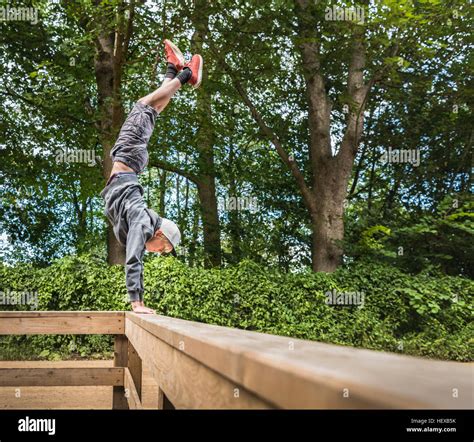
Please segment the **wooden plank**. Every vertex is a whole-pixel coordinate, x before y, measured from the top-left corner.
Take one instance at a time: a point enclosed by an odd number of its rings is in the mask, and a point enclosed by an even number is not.
[[[39,361],[35,360],[11,361],[0,361],[0,368],[100,368],[113,367],[113,359],[93,360],[79,359],[81,360],[70,360],[48,361],[43,360]]]
[[[126,393],[125,397],[127,398],[128,404],[128,409],[143,409],[137,389],[130,371],[128,368],[125,368],[124,375],[124,385]]]
[[[160,388],[175,408],[198,409],[213,409],[217,408],[232,409],[246,409],[255,408],[259,409],[272,408],[272,405],[266,402],[249,392],[245,388],[230,381],[218,373],[214,371],[154,336],[127,318],[126,323],[126,335],[138,353],[144,364],[146,364]]]
[[[114,342],[114,367],[127,367],[128,363],[128,338],[124,335],[116,335]],[[112,409],[128,409],[128,403],[127,399],[125,395],[125,388],[122,386],[115,386],[113,389]]]
[[[91,368],[0,368],[0,387],[39,386],[118,386],[123,385],[123,368],[100,367],[102,368],[93,367]]]
[[[264,400],[284,408],[400,408],[471,409],[473,404],[473,386],[472,375],[474,364],[438,361],[302,340],[199,323],[156,315],[139,315],[126,311],[126,335],[132,329],[128,323],[133,323],[170,346],[246,389]]]
[[[124,312],[79,311],[75,312],[47,311],[24,312],[16,311],[0,311],[0,335],[14,335],[49,334],[124,334]]]
[[[112,397],[111,392],[113,387],[107,386],[103,387],[91,386],[72,387],[70,386],[49,386],[47,387],[0,387],[0,410],[9,409],[19,410],[48,409],[62,409],[66,410],[79,409],[111,409],[112,405]]]
[[[24,318],[36,318],[40,317],[44,318],[51,317],[57,317],[58,315],[64,317],[78,317],[86,315],[92,315],[98,317],[121,317],[125,315],[125,311],[89,311],[85,310],[77,311],[53,311],[49,310],[47,311],[12,311],[0,310],[0,319],[3,318],[19,317]]]

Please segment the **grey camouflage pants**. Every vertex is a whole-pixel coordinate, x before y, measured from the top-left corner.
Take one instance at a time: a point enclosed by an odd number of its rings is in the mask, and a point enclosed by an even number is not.
[[[148,157],[147,145],[152,134],[158,113],[155,109],[148,105],[137,102],[129,114],[122,127],[117,140],[110,154],[112,162],[119,161],[125,164],[134,170],[138,174],[143,172],[148,163],[149,155]]]

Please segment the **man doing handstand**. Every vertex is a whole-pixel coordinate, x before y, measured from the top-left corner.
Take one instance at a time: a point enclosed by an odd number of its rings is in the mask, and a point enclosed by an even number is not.
[[[105,201],[105,214],[111,223],[117,240],[126,248],[125,272],[128,297],[134,313],[156,313],[153,309],[145,307],[143,301],[143,258],[145,249],[152,252],[177,254],[175,250],[181,239],[181,234],[176,224],[172,221],[162,217],[147,207],[143,199],[144,190],[138,181],[138,174],[142,173],[148,163],[147,145],[153,131],[156,117],[165,109],[174,93],[185,83],[190,83],[195,89],[201,85],[203,61],[201,55],[194,55],[188,64],[178,47],[168,40],[164,40],[165,51],[168,64],[164,81],[157,90],[138,100],[123,125],[118,138],[110,154],[113,164],[109,179],[101,194]]]

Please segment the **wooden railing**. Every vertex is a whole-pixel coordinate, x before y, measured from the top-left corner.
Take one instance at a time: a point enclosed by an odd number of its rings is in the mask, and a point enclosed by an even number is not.
[[[351,409],[371,408],[468,409],[473,407],[473,364],[438,361],[308,341],[188,321],[157,315],[139,315],[129,312],[0,312],[0,335],[55,334],[115,334],[114,367],[72,368],[0,368],[0,386],[113,386],[113,408],[142,409],[142,378],[144,367],[152,375],[158,386],[158,409],[189,408],[193,409],[216,408],[237,409],[276,408]]]

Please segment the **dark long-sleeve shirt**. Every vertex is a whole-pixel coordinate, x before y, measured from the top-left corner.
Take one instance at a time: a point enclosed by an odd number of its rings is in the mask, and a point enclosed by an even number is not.
[[[155,231],[161,226],[161,217],[154,211],[146,207],[143,197],[144,192],[143,187],[139,184],[137,175],[133,173],[126,173],[115,177],[104,189],[101,194],[105,201],[105,214],[113,226],[113,230],[117,239],[126,249],[126,260],[125,264],[126,280],[126,285],[130,301],[143,300],[143,258],[145,250],[145,243],[153,236]]]

